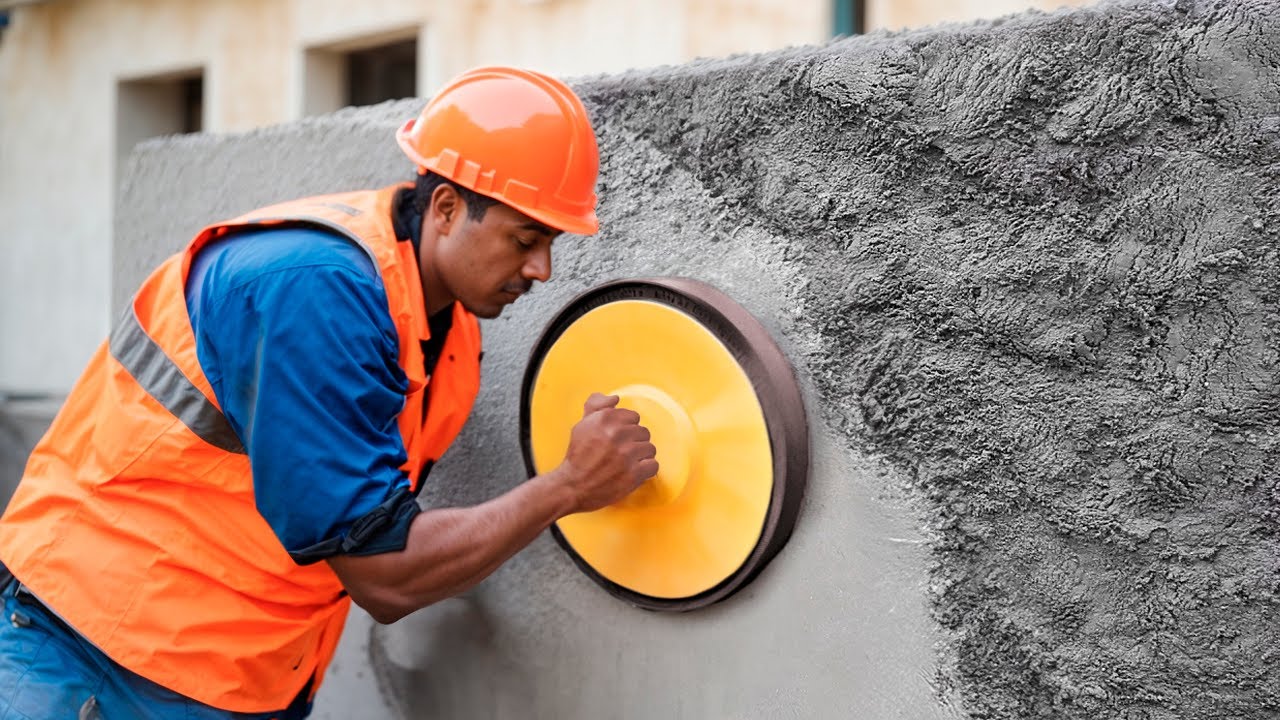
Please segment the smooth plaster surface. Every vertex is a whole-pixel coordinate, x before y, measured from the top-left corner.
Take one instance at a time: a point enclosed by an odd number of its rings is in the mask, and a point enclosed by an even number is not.
[[[384,628],[355,617],[317,708],[317,717],[736,717],[1268,719],[1280,715],[1280,495],[1277,373],[1280,327],[1280,4],[1274,0],[1136,3],[850,40],[812,48],[591,79],[577,84],[596,121],[602,152],[600,237],[557,242],[556,278],[486,326],[485,387],[469,427],[433,477],[428,504],[479,502],[521,479],[515,419],[524,357],[537,331],[574,292],[614,277],[681,273],[716,284],[758,315],[795,363],[811,417],[815,469],[794,538],[758,581],[724,604],[685,616],[657,615],[625,607],[594,588],[544,536],[475,591]],[[408,175],[389,132],[421,105],[407,101],[238,136],[152,143],[136,154],[117,223],[116,287],[131,286],[205,221],[301,194],[379,185]],[[146,201],[161,191],[173,200],[164,209]]]

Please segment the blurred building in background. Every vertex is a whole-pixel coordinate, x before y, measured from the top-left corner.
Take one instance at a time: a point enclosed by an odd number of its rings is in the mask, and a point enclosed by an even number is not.
[[[824,41],[838,35],[995,16],[1027,9],[1086,4],[1087,0],[503,0],[0,0],[0,299],[0,485],[8,447],[27,447],[34,438],[9,427],[38,425],[75,378],[110,325],[111,233],[114,201],[127,156],[139,140],[174,133],[239,131],[394,98],[429,95],[452,75],[479,64],[524,65],[562,76],[581,76]],[[209,192],[218,193],[219,177],[209,177]]]

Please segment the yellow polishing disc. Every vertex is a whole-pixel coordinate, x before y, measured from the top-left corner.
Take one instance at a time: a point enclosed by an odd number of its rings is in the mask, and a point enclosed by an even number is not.
[[[619,395],[621,406],[637,410],[657,449],[660,473],[621,502],[598,511],[565,517],[557,525],[567,545],[600,576],[637,594],[664,599],[688,598],[716,587],[741,568],[761,538],[774,486],[774,462],[763,410],[750,380],[727,347],[696,319],[676,308],[649,300],[618,300],[588,311],[564,330],[546,352],[533,383],[529,401],[528,434],[534,469],[540,473],[553,469],[564,459],[573,425],[581,418],[584,401],[592,392]]]

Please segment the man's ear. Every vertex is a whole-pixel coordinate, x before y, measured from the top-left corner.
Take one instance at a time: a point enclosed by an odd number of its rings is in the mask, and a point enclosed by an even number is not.
[[[425,221],[430,223],[438,234],[446,235],[450,233],[453,226],[463,220],[464,209],[461,197],[454,188],[447,184],[443,183],[434,189],[427,207]]]

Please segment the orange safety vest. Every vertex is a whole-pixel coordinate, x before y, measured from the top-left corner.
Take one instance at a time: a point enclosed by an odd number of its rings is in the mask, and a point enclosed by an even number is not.
[[[273,206],[203,230],[184,251],[170,258],[145,281],[121,323],[97,352],[28,462],[23,479],[0,522],[0,557],[18,579],[65,621],[119,664],[165,687],[211,706],[238,712],[267,712],[287,707],[313,676],[315,692],[337,645],[350,602],[328,563],[297,566],[256,507],[249,460],[239,439],[230,428],[199,362],[183,291],[193,256],[210,241],[247,228],[310,225],[341,233],[366,249],[379,269],[399,339],[398,363],[408,377],[408,391],[398,424],[409,458],[403,467],[416,491],[423,465],[440,457],[463,426],[479,387],[480,330],[476,317],[456,303],[451,327],[432,377],[425,377],[420,340],[430,336],[418,265],[411,242],[397,242],[390,217],[396,188],[320,197]]]

